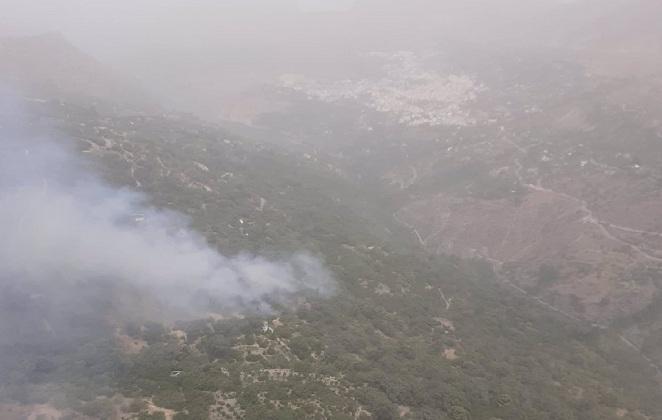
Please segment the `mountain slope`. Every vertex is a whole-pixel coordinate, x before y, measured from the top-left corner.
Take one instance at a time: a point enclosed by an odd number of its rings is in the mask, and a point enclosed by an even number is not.
[[[103,316],[95,320],[99,336],[88,336],[81,345],[68,342],[54,347],[48,337],[23,347],[5,347],[2,370],[2,399],[20,402],[37,410],[50,403],[80,419],[81,413],[97,418],[136,417],[157,411],[181,418],[420,418],[483,419],[500,418],[635,419],[660,416],[658,390],[647,363],[615,336],[556,314],[498,284],[488,264],[420,253],[399,232],[389,212],[361,202],[361,190],[305,159],[233,136],[222,130],[177,116],[123,117],[96,114],[84,108],[52,104],[34,105],[32,124],[55,123],[111,181],[147,192],[152,202],[191,215],[194,226],[225,253],[250,250],[273,256],[290,249],[307,249],[323,257],[339,282],[339,294],[329,300],[307,297],[295,308],[278,308],[279,314],[253,314],[243,319],[209,319],[165,325],[116,325]],[[3,305],[3,320],[17,308]]]
[[[139,88],[111,71],[93,58],[74,47],[61,34],[54,33],[27,37],[8,37],[0,38],[0,83],[3,89],[7,89],[36,97],[51,98],[56,97],[87,104],[94,102],[99,106],[112,104],[119,109],[125,108],[127,112],[140,110],[155,112],[159,109]]]

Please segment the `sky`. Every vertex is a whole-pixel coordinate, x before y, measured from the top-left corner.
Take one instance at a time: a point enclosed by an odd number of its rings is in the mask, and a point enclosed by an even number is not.
[[[300,10],[307,12],[317,12],[340,11],[345,11],[350,9],[354,6],[355,0],[299,0],[298,2]]]
[[[0,0],[0,34],[38,34],[46,32],[59,32],[72,44],[124,77],[141,81],[152,95],[177,102],[174,106],[198,113],[205,109],[215,113],[221,99],[245,92],[246,87],[270,83],[287,73],[312,73],[325,77],[348,77],[343,71],[352,68],[360,55],[373,51],[429,51],[444,45],[475,45],[492,50],[524,46],[536,48],[548,46],[585,47],[608,31],[616,32],[611,38],[626,39],[632,36],[628,17],[619,32],[614,25],[595,28],[584,18],[605,13],[616,4],[626,5],[625,10],[637,10],[640,4],[653,4],[656,0],[186,0]],[[596,14],[583,14],[578,11],[588,5]],[[643,36],[636,39],[637,45],[645,45]],[[659,39],[657,32],[647,38]],[[209,96],[216,96],[212,103],[207,102]]]
[[[188,47],[220,42],[224,40],[234,43],[249,44],[257,38],[272,38],[279,43],[287,29],[298,25],[309,16],[325,12],[342,12],[352,7],[354,0],[194,0],[187,1],[173,0],[121,0],[117,1],[95,0],[0,0],[0,35],[32,35],[47,32],[59,32],[76,46],[102,60],[112,61],[121,56],[134,55],[145,49]]]

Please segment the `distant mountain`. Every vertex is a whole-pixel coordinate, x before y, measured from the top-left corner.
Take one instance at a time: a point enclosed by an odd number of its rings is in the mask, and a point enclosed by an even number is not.
[[[90,56],[81,51],[71,44],[62,36],[55,32],[37,36],[0,38],[0,85],[26,96],[46,97],[51,98],[55,97],[75,102],[94,103],[98,105],[112,103],[125,108],[137,110],[156,110],[154,103],[133,83],[117,74]]]

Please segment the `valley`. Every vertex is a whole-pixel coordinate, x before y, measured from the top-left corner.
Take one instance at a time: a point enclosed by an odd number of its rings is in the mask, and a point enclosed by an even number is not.
[[[660,8],[648,0],[635,0],[636,6],[617,0],[603,8],[592,0],[531,6],[515,1],[498,7],[477,2],[464,5],[360,1],[348,10],[304,14],[294,2],[256,12],[229,4],[217,15],[183,14],[155,46],[133,45],[124,54],[145,54],[108,66],[58,33],[0,37],[0,206],[0,284],[0,418],[11,420],[393,419],[432,420],[651,420],[662,418],[662,218],[662,121],[656,33],[647,16]],[[126,32],[159,20],[136,12]],[[89,32],[122,49],[118,34]],[[187,35],[174,35],[188,20],[197,22]]]

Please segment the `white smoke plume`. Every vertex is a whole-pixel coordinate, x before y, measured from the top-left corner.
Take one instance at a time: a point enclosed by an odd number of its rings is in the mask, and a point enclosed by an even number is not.
[[[30,296],[40,295],[42,299],[58,299],[65,305],[82,305],[76,290],[88,290],[91,284],[103,286],[103,293],[115,293],[121,289],[144,297],[112,303],[121,311],[132,305],[157,306],[160,311],[187,317],[204,315],[210,312],[235,313],[247,310],[269,311],[272,303],[305,291],[324,295],[333,292],[335,282],[319,260],[305,253],[295,255],[285,260],[275,261],[252,255],[226,257],[210,247],[202,236],[191,230],[182,215],[148,206],[144,196],[130,190],[114,188],[95,176],[75,154],[50,137],[36,136],[14,127],[4,126],[0,131],[0,287],[29,290]],[[0,112],[15,112],[4,105]]]

